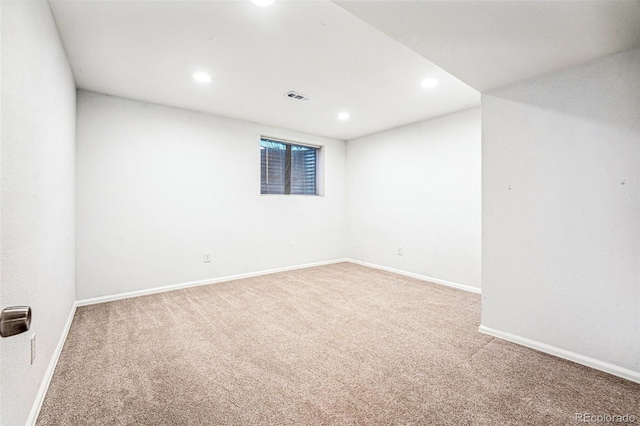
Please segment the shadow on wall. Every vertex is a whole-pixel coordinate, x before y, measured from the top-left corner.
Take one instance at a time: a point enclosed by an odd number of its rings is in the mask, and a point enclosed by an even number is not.
[[[631,127],[636,133],[640,124],[640,61],[640,47],[619,53],[584,64],[597,70],[586,77],[581,66],[554,72],[483,93],[483,104],[487,95],[545,110],[555,110],[565,116],[569,114],[591,122],[597,122],[618,127]],[[609,71],[613,68],[617,70],[616,78],[611,78]],[[573,84],[567,85],[567,79],[571,79]]]

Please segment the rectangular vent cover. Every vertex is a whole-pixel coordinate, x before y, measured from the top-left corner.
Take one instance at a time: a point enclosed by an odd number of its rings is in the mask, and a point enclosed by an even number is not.
[[[310,100],[311,99],[306,96],[301,94],[293,91],[290,91],[283,96],[285,96],[292,99],[303,101],[305,102]]]

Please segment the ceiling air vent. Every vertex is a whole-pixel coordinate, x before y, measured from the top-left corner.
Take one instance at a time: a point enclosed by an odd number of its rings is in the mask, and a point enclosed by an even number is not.
[[[290,91],[283,96],[285,96],[292,99],[303,101],[305,101],[305,102],[310,100],[311,99],[306,96],[301,94],[293,91]]]

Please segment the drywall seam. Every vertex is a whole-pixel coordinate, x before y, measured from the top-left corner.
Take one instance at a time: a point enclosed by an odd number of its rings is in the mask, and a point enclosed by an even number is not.
[[[78,304],[75,301],[72,306],[64,328],[44,376],[28,418],[26,425],[31,426],[35,425],[42,406],[60,356],[65,343],[73,321]]]
[[[317,262],[293,266],[260,271],[223,277],[209,279],[176,284],[130,292],[116,294],[91,298],[80,300],[76,302],[77,306],[83,306],[97,304],[112,301],[142,296],[192,287],[219,283],[247,278],[276,273],[307,268],[333,264],[347,262],[347,259],[336,259],[334,260]]]
[[[586,366],[633,382],[640,383],[640,372],[635,371],[599,360],[576,353],[551,345],[516,335],[480,325],[478,332],[485,334],[542,352]]]
[[[461,290],[480,294],[482,289],[462,284],[453,282],[435,278],[422,275],[397,269],[353,259],[346,259],[347,262],[358,264],[372,268],[378,269],[406,276],[413,278],[454,288]]]

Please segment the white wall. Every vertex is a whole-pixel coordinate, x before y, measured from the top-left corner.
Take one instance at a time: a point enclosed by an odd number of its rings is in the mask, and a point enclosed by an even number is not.
[[[347,143],[348,179],[348,256],[354,259],[454,283],[480,288],[480,162],[480,108],[475,108],[353,140]],[[397,256],[397,247],[402,247],[403,255]]]
[[[82,299],[334,259],[345,258],[345,145],[343,141],[317,137],[221,117],[80,91],[78,95],[77,174],[77,295]],[[259,138],[261,134],[295,141],[324,145],[325,181],[324,196],[260,196],[260,157]],[[212,252],[212,263],[203,263],[204,251]]]
[[[483,242],[482,246],[483,326],[533,340],[640,373],[640,50],[636,49],[585,65],[533,79],[483,95],[482,129],[483,133]]]
[[[1,174],[1,242],[0,261],[2,273],[1,306],[30,305],[34,311],[31,332],[0,340],[0,380],[1,385],[0,425],[20,425],[26,422],[44,375],[65,325],[75,299],[74,272],[75,88],[71,71],[47,3],[43,1],[2,2],[2,26]],[[30,335],[37,332],[37,356],[34,365],[30,365]]]

